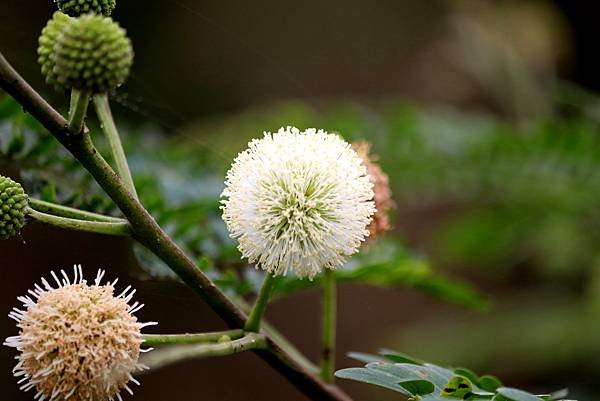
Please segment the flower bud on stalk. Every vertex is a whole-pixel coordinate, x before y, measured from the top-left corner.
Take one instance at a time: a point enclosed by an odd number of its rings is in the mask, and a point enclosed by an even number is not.
[[[126,37],[126,31],[110,18],[96,15],[84,15],[71,21],[63,27],[61,34],[57,36],[54,46],[54,66],[52,72],[60,84],[70,88],[75,88],[84,93],[107,93],[117,88],[126,80],[133,62],[133,52],[130,40]]]
[[[0,240],[6,239],[14,236],[18,234],[24,225],[27,203],[28,205],[28,198],[20,184],[4,176],[0,176]]]
[[[108,16],[112,13],[116,5],[116,0],[54,0],[60,10],[66,14],[75,17],[85,14],[92,13]]]
[[[54,46],[55,46],[57,38],[61,33],[66,25],[73,19],[62,12],[55,12],[47,24],[43,29],[39,38],[39,45],[37,50],[38,54],[38,63],[40,64],[42,74],[45,78],[47,84],[52,85],[57,91],[62,92],[66,91],[67,88],[59,83],[57,76],[54,72],[55,60]]]

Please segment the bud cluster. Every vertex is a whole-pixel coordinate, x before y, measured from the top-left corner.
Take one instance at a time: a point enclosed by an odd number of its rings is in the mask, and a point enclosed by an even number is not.
[[[113,0],[74,0],[64,1],[56,0],[61,11],[56,12],[43,30],[39,39],[38,60],[47,83],[62,91],[73,88],[89,93],[108,93],[125,82],[133,62],[133,52],[131,43],[124,29],[108,16],[116,4]]]
[[[68,15],[75,17],[85,14],[92,13],[108,16],[112,13],[116,5],[115,0],[55,0],[59,10]]]
[[[28,198],[20,184],[6,177],[0,176],[0,239],[6,239],[17,235],[24,224],[25,212],[28,202]]]

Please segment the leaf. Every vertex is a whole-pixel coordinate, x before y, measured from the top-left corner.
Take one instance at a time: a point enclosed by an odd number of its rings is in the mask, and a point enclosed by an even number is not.
[[[479,378],[471,369],[459,368],[452,370],[433,364],[420,361],[401,353],[389,350],[383,350],[379,352],[386,357],[385,361],[381,356],[361,353],[349,353],[350,357],[367,363],[364,368],[348,368],[336,372],[336,377],[345,378],[377,385],[400,392],[407,391],[413,396],[419,396],[421,401],[440,401],[451,399],[474,401],[544,401],[566,396],[566,391],[556,392],[551,396],[536,396],[521,390],[505,387],[493,388],[501,382],[492,375],[485,375]],[[414,362],[399,363],[387,362],[389,356],[405,360],[413,360]]]
[[[424,380],[414,380],[410,381],[403,381],[398,384],[405,389],[414,396],[420,396],[429,394],[435,392],[435,386],[430,381]]]
[[[500,380],[496,377],[491,375],[484,375],[479,378],[478,382],[478,386],[483,389],[487,391],[494,392],[500,387],[502,386],[502,384]]]
[[[467,378],[463,376],[454,376],[445,385],[442,390],[441,395],[443,397],[453,398],[460,399],[464,399],[468,397],[468,395],[472,394],[473,389],[473,385],[471,381]]]
[[[383,356],[388,360],[395,363],[409,363],[417,365],[421,365],[425,363],[424,362],[403,353],[387,349],[383,349],[379,351],[379,354]]]
[[[336,377],[340,378],[353,380],[376,385],[396,391],[408,396],[412,395],[409,391],[399,385],[396,381],[396,377],[380,371],[376,371],[366,368],[348,368],[346,369],[338,370],[335,374]]]
[[[467,368],[455,368],[453,372],[457,375],[462,376],[470,380],[472,383],[477,384],[479,383],[479,379],[477,375],[471,370]]]
[[[365,363],[376,362],[384,362],[387,360],[381,356],[364,353],[356,352],[351,352],[347,354],[348,357]]]
[[[517,389],[505,387],[501,387],[496,390],[498,394],[494,397],[493,401],[543,401],[543,399],[539,397],[524,391]]]
[[[559,400],[564,398],[568,396],[569,392],[570,391],[566,388],[564,389],[558,390],[551,393],[548,398],[551,400]]]

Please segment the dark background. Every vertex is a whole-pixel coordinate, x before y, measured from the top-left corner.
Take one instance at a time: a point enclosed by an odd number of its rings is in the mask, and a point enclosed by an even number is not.
[[[385,97],[399,97],[424,105],[447,105],[463,110],[488,112],[514,121],[543,114],[554,83],[565,78],[593,91],[599,88],[598,25],[593,2],[557,1],[463,1],[343,0],[291,2],[267,0],[253,2],[170,0],[119,1],[114,16],[129,32],[137,56],[131,78],[113,99],[118,117],[133,123],[150,121],[173,135],[200,121],[206,121],[282,99],[300,99],[319,108],[319,100],[349,98],[368,103]],[[26,228],[22,238],[0,243],[0,293],[2,309],[7,313],[21,294],[51,268],[68,267],[75,262],[91,268],[109,266],[113,277],[135,263],[127,242],[90,235],[75,235],[35,225]],[[188,362],[144,376],[133,400],[302,400],[303,396],[251,353],[218,359]],[[475,313],[433,301],[415,292],[352,286],[340,287],[339,366],[355,365],[342,354],[351,350],[372,352],[386,344],[390,334],[431,317],[465,319]],[[0,12],[0,50],[27,79],[60,106],[65,101],[44,85],[36,60],[37,36],[55,8],[51,1],[3,0]],[[140,314],[143,320],[158,320],[167,332],[223,329],[223,325],[194,295],[176,284],[131,281],[139,287],[138,298],[148,305]],[[319,293],[310,291],[273,304],[268,313],[270,319],[312,358],[318,357]],[[510,49],[530,76],[534,86],[529,102],[519,103],[506,101],[502,69],[498,72],[495,49],[476,46],[477,35],[460,36],[456,31],[465,19],[478,22],[491,32],[491,42]],[[564,372],[557,368],[552,375],[507,376],[513,385],[559,388],[572,384],[586,389],[598,385],[579,378],[571,367]],[[29,400],[33,395],[20,393],[10,373],[13,350],[1,349],[0,354],[0,392],[3,400]],[[340,384],[358,400],[395,400],[397,395],[346,381]],[[7,317],[0,320],[0,336],[14,335],[14,326]],[[398,319],[401,311],[414,311],[414,319]],[[413,349],[411,353],[419,355],[427,350]],[[479,65],[478,60],[490,60],[489,65]]]

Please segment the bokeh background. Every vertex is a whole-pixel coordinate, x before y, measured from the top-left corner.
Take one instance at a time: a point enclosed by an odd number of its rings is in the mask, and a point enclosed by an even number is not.
[[[130,80],[112,96],[114,111],[125,130],[133,168],[141,187],[159,175],[162,199],[146,198],[158,212],[180,207],[182,199],[216,199],[228,164],[249,139],[284,125],[316,126],[339,132],[350,140],[368,139],[389,177],[397,206],[392,215],[394,226],[383,247],[401,247],[417,265],[476,288],[486,301],[461,302],[461,296],[437,296],[415,284],[377,286],[354,283],[339,286],[339,368],[359,365],[344,355],[350,351],[376,352],[381,347],[396,349],[429,361],[500,375],[506,384],[540,392],[570,387],[573,399],[592,400],[600,398],[600,316],[600,215],[597,205],[600,185],[600,99],[594,93],[600,86],[594,2],[552,1],[383,0],[375,2],[344,0],[289,2],[261,0],[248,3],[227,1],[151,0],[118,2],[114,17],[128,30],[137,56]],[[103,267],[135,284],[146,307],[141,313],[142,320],[159,320],[162,332],[223,329],[221,321],[184,286],[147,271],[144,259],[126,240],[71,233],[31,223],[18,238],[0,243],[0,304],[7,314],[19,295],[50,269],[80,263],[91,269]],[[147,374],[132,400],[303,400],[303,396],[254,355],[244,355],[182,363]],[[0,50],[33,85],[64,110],[67,101],[44,84],[36,60],[37,36],[55,8],[50,0],[3,0],[0,15]],[[319,290],[309,289],[278,299],[269,309],[268,318],[312,359],[319,355]],[[235,260],[235,251],[223,256],[223,224],[200,213],[197,226],[209,224],[195,244],[215,261]],[[27,160],[12,156],[1,141],[0,173],[28,182],[45,197],[56,196],[29,176]],[[11,374],[13,351],[0,349],[0,391],[4,400],[29,400],[33,395],[20,393]],[[397,400],[399,395],[378,388],[343,381],[339,384],[357,400]],[[7,317],[0,319],[0,337],[15,335],[15,327]],[[183,164],[178,174],[164,167]],[[0,118],[11,107],[0,107]]]

